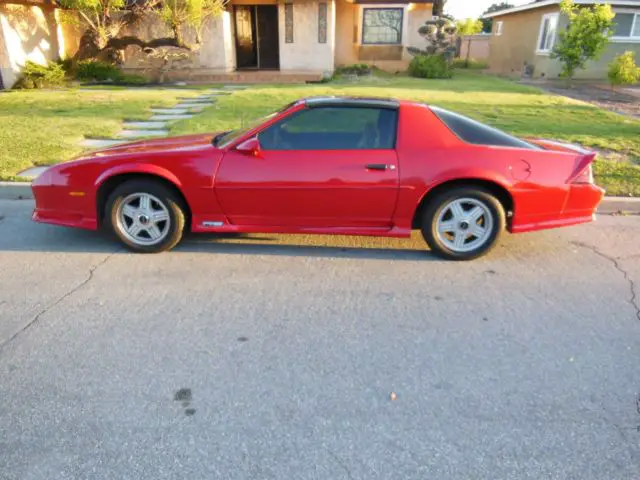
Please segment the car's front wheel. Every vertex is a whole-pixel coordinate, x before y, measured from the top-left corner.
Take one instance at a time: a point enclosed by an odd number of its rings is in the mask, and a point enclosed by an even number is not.
[[[181,240],[185,226],[185,214],[179,198],[169,189],[159,182],[147,180],[132,180],[119,185],[109,196],[105,210],[106,214],[107,225],[120,241],[132,251],[143,253],[155,253],[171,249]]]
[[[456,260],[470,260],[481,256],[489,252],[496,244],[500,235],[505,227],[505,211],[499,200],[489,192],[483,189],[471,187],[458,187],[442,193],[430,201],[423,213],[422,224],[422,233],[425,240],[434,253],[444,258]]]

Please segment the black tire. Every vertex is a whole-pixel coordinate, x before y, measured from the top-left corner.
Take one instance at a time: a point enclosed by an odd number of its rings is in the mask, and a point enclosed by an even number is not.
[[[186,222],[185,209],[180,198],[171,190],[158,181],[141,179],[128,181],[121,184],[110,194],[105,206],[105,227],[111,231],[129,250],[139,253],[156,253],[170,250],[178,244],[182,238]],[[122,224],[118,220],[119,210],[127,197],[137,194],[146,194],[155,197],[151,203],[157,207],[160,201],[168,213],[168,224],[164,224],[166,228],[161,239],[155,243],[145,244],[140,244],[128,237],[126,233],[122,231]],[[154,242],[151,238],[147,242]]]
[[[499,200],[488,191],[479,187],[456,187],[439,194],[428,203],[424,209],[422,215],[421,229],[423,237],[433,253],[445,259],[462,261],[475,259],[488,253],[496,244],[506,225],[506,217],[504,209]],[[477,247],[467,251],[458,251],[446,243],[438,234],[438,220],[445,209],[449,209],[451,202],[460,199],[471,199],[484,205],[491,219],[480,218],[477,222],[486,222],[491,224],[488,234]],[[466,241],[475,239],[480,241],[480,236],[476,237],[465,235]],[[457,225],[464,223],[470,228],[467,222],[461,222]]]

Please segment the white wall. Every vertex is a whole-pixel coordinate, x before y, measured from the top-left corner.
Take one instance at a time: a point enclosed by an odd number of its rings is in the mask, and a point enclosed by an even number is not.
[[[335,40],[335,5],[334,0],[327,0],[327,43],[318,43],[318,2],[314,0],[293,0],[293,43],[285,43],[285,10],[284,1],[280,0],[278,4],[279,18],[280,54],[280,70],[285,71],[333,72],[334,66]]]
[[[53,9],[44,9],[38,6],[29,6],[10,4],[0,5],[0,58],[0,70],[5,88],[10,88],[18,78],[25,62],[30,61],[44,65],[59,58],[58,34]]]
[[[225,11],[222,15],[209,21],[203,30],[202,39],[203,44],[199,53],[199,59],[200,67],[213,69],[228,72],[235,69],[236,61],[233,29],[232,25],[233,21],[233,16],[231,11]]]

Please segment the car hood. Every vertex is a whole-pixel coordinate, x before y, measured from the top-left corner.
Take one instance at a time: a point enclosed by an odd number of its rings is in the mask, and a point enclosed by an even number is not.
[[[193,150],[205,148],[213,148],[212,140],[216,133],[209,133],[205,134],[200,134],[179,136],[157,139],[141,140],[93,151],[83,155],[77,160],[84,159],[94,159],[98,158],[132,154],[144,154],[160,152],[169,152]]]

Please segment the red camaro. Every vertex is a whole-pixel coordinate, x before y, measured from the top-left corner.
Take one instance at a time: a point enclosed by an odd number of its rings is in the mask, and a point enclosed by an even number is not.
[[[570,145],[546,141],[524,141],[460,115],[421,103],[383,99],[326,97],[302,99],[242,129],[227,132],[135,142],[83,155],[79,159],[50,167],[32,183],[36,202],[34,221],[91,229],[107,226],[130,249],[140,252],[157,252],[170,249],[180,241],[186,228],[194,232],[282,232],[406,237],[419,228],[432,251],[447,258],[463,260],[478,257],[491,249],[504,229],[517,233],[589,222],[605,192],[593,183],[591,167],[595,154]]]

